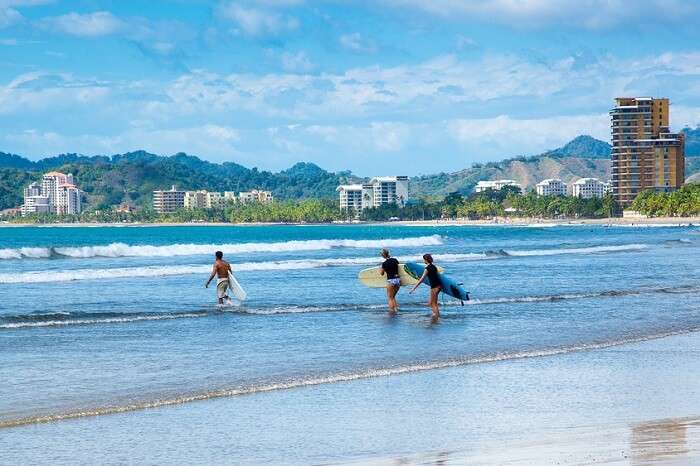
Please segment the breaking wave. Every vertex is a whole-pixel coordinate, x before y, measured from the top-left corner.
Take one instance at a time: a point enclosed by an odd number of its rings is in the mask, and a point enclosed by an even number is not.
[[[189,264],[191,265],[167,265],[95,269],[68,269],[24,272],[18,273],[0,273],[0,284],[46,283],[88,280],[177,276],[208,273],[211,269],[210,265]],[[435,254],[434,258],[440,262],[459,262],[487,260],[510,257],[544,256],[565,254],[604,253],[645,250],[649,246],[642,244],[629,244],[625,245],[539,250],[499,250],[482,253],[444,254]],[[371,257],[304,259],[240,263],[232,265],[234,271],[298,270],[325,267],[378,265],[378,259]],[[409,261],[422,262],[421,256],[403,258]]]
[[[516,257],[539,256],[544,256],[568,254],[589,254],[616,252],[635,251],[645,250],[650,247],[645,244],[626,244],[624,245],[619,245],[597,246],[578,248],[541,249],[533,250],[501,250],[488,252],[491,254]]]
[[[276,252],[326,250],[336,248],[354,248],[361,249],[387,247],[408,247],[441,245],[443,241],[440,235],[393,239],[380,239],[364,240],[340,239],[297,240],[293,241],[264,243],[210,244],[175,244],[158,246],[152,245],[130,245],[122,243],[76,247],[18,248],[12,248],[0,249],[0,259],[46,258],[55,257],[83,258],[104,257],[112,258],[125,257],[160,257],[185,256],[205,254],[209,255],[216,250],[221,250],[228,254],[263,252]]]
[[[17,273],[0,273],[0,284],[39,283],[66,282],[70,281],[127,278],[178,276],[194,274],[206,274],[211,271],[211,265],[168,265],[96,269],[72,269],[36,271]],[[377,258],[367,257],[342,258],[308,259],[256,262],[232,264],[233,271],[262,271],[297,270],[327,267],[350,266],[367,266],[380,263]],[[487,259],[487,254],[446,254],[435,255],[435,259],[447,262],[454,262]],[[420,261],[419,256],[410,260]]]
[[[632,336],[625,338],[588,342],[572,345],[470,356],[453,357],[442,360],[412,363],[325,374],[315,374],[278,380],[266,381],[254,384],[192,393],[185,393],[167,398],[139,401],[130,404],[92,407],[79,410],[11,419],[0,420],[0,428],[8,428],[26,425],[113,414],[163,407],[227,397],[232,397],[299,388],[346,382],[357,380],[385,377],[463,366],[514,360],[521,360],[560,355],[578,352],[602,349],[692,333],[700,330],[696,327],[680,329],[673,329],[653,334]]]

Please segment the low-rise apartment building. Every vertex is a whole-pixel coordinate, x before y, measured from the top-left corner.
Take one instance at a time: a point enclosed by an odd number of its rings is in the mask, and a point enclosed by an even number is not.
[[[536,191],[537,195],[542,196],[565,196],[567,193],[567,186],[562,180],[558,179],[546,179],[536,184]]]
[[[601,198],[611,191],[611,184],[603,182],[596,178],[581,178],[572,184],[572,196],[579,197],[584,199],[595,198]]]
[[[171,190],[165,191],[153,191],[153,202],[154,210],[159,213],[171,213],[181,208],[194,209],[204,209],[223,208],[228,204],[252,202],[268,203],[273,201],[273,196],[271,191],[254,190],[246,192],[236,193],[231,191],[221,192],[210,192],[206,190],[186,191],[177,190],[174,185]]]
[[[489,190],[500,190],[504,187],[508,186],[512,186],[521,189],[520,183],[519,185],[515,180],[501,179],[502,180],[483,181],[479,181],[475,187],[475,193],[483,192]]]

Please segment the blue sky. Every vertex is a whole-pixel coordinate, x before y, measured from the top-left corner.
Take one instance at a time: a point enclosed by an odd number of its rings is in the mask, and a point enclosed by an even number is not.
[[[674,129],[700,124],[700,2],[692,0],[355,0],[220,0],[131,1],[127,0],[0,0],[0,151],[18,153],[34,159],[59,153],[110,154],[142,149],[165,155],[183,151],[214,161],[230,161],[271,170],[283,169],[298,161],[312,161],[329,170],[351,170],[358,174],[417,174],[459,170],[472,164],[523,154],[535,154],[559,146],[580,133],[608,140],[608,111],[616,95],[668,96],[672,101],[671,124]]]

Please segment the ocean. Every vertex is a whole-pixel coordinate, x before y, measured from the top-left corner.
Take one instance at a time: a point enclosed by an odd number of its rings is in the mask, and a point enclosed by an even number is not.
[[[446,419],[473,403],[499,405],[522,425],[527,418],[516,399],[534,399],[547,389],[547,379],[530,380],[521,363],[545,365],[597,350],[608,351],[695,333],[700,329],[700,234],[698,227],[530,226],[454,226],[332,225],[314,226],[35,227],[0,228],[0,444],[8,462],[189,463],[324,463],[431,451],[447,444],[452,449],[468,448],[503,432],[465,431],[466,418]],[[405,288],[398,294],[399,316],[387,316],[384,290],[364,288],[356,279],[359,269],[379,264],[382,246],[402,261],[418,261],[422,253],[431,253],[448,274],[461,279],[473,298],[464,304],[444,297],[441,322],[431,325],[427,286],[410,296]],[[222,250],[249,297],[245,303],[221,309],[216,306],[215,287],[204,288],[216,250]],[[430,418],[438,413],[457,435],[430,439]],[[110,447],[110,456],[99,457],[100,439]],[[596,369],[586,365],[579,376],[593,375]],[[147,445],[159,444],[156,457]],[[48,440],[62,448],[45,448]],[[483,412],[463,413],[477,419]]]

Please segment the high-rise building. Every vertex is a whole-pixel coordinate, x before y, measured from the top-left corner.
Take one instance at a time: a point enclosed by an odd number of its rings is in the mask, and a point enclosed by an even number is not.
[[[74,179],[72,174],[65,174],[58,172],[49,172],[42,176],[41,185],[37,182],[30,184],[24,191],[24,203],[21,209],[23,215],[39,213],[54,213],[59,215],[78,214],[81,212],[81,193],[74,183]]]
[[[362,185],[363,191],[363,207],[378,207],[384,205],[394,204],[403,207],[409,199],[408,188],[408,176],[393,176],[391,177],[377,177],[373,178],[367,183]]]
[[[24,202],[21,208],[21,214],[24,216],[31,214],[50,213],[51,209],[49,203],[49,198],[43,194],[42,185],[37,182],[32,183],[24,189]]]
[[[185,195],[185,191],[180,191],[173,185],[170,190],[165,191],[161,190],[153,191],[153,208],[158,213],[172,213],[179,209],[184,208]]]
[[[368,183],[338,186],[336,190],[339,194],[340,208],[344,210],[353,209],[357,211],[368,208],[375,208],[384,205],[396,204],[401,207],[404,207],[409,198],[408,186],[409,180],[407,176],[395,176],[393,177],[376,177],[371,179]]]
[[[685,173],[684,134],[670,133],[669,124],[669,99],[641,97],[639,98],[617,98],[615,107],[610,110],[612,137],[612,192],[616,200],[623,206],[629,205],[640,192],[647,189],[665,192],[672,191],[678,188],[684,183]]]
[[[567,193],[567,186],[562,180],[558,179],[546,179],[536,184],[536,191],[539,196],[565,196]]]
[[[339,194],[339,199],[340,209],[346,211],[354,210],[355,212],[359,212],[362,208],[362,184],[354,184],[350,185],[339,185],[336,190]]]
[[[609,192],[611,187],[609,183],[603,182],[596,178],[581,178],[572,184],[572,194],[573,196],[585,199],[596,198],[602,198]]]

